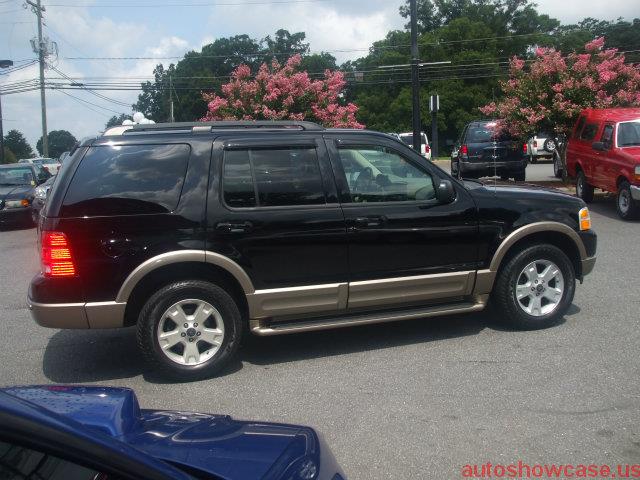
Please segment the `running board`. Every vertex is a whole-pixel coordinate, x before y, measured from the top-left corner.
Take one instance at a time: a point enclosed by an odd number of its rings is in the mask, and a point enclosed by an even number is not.
[[[488,295],[482,295],[475,298],[473,302],[469,301],[452,304],[444,304],[428,307],[423,307],[391,312],[381,312],[322,319],[267,324],[264,319],[250,320],[251,332],[259,336],[269,336],[329,329],[398,321],[473,312],[484,310],[488,299]]]

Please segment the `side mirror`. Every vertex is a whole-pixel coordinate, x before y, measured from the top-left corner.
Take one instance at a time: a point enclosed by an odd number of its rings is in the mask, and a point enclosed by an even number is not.
[[[447,204],[452,203],[455,199],[456,193],[453,184],[450,180],[440,180],[439,184],[436,187],[436,197],[438,201],[442,204]]]
[[[600,151],[604,151],[608,150],[608,145],[606,142],[602,142],[598,141],[600,142],[593,142],[592,144],[592,148],[595,150]]]

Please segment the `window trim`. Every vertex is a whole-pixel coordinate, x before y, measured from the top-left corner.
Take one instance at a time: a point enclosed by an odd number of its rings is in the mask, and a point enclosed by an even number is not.
[[[94,144],[87,146],[85,150],[68,179],[64,188],[64,194],[61,199],[58,209],[58,213],[61,218],[69,219],[74,218],[98,218],[129,217],[143,215],[172,215],[179,209],[188,175],[191,160],[194,153],[193,145],[188,142],[182,141],[180,142],[164,142],[160,143],[154,142],[148,143],[144,142],[138,143],[112,142],[106,143]],[[75,178],[87,155],[93,148],[116,147],[128,147],[159,146],[163,146],[184,145],[188,147],[188,155],[182,179],[182,184],[177,199],[176,204],[168,212],[115,214],[109,215],[84,215],[80,216],[76,215],[64,216],[65,203],[67,196]],[[100,199],[106,197],[96,197]]]
[[[296,209],[299,210],[333,208],[339,207],[339,203],[328,203],[329,195],[326,188],[325,179],[322,172],[321,159],[318,151],[319,147],[317,143],[306,140],[295,142],[290,142],[286,140],[269,144],[262,140],[260,141],[242,141],[235,142],[227,141],[223,141],[222,144],[220,163],[220,187],[219,196],[220,204],[226,209],[230,211],[237,211],[246,212],[255,211],[284,210]],[[296,149],[301,149],[306,148],[315,150],[322,191],[324,195],[325,203],[321,204],[281,205],[267,205],[263,206],[259,204],[259,192],[254,170],[252,151],[257,149],[268,150]],[[250,166],[256,204],[250,207],[234,207],[227,204],[225,197],[225,178],[224,171],[226,158],[225,151],[238,151],[245,150],[249,152]]]
[[[580,140],[581,135],[582,131],[586,125],[587,123],[587,116],[583,114],[584,115],[580,115],[578,119],[575,127],[575,131],[573,133],[572,138],[579,140]]]
[[[580,133],[579,139],[580,141],[590,143],[588,142],[593,142],[595,138],[597,138],[599,132],[601,132],[601,124],[597,121],[595,121],[590,123],[586,122]],[[595,126],[595,129],[592,137],[590,138],[583,138],[583,133],[589,126]]]
[[[609,142],[609,146],[607,150],[611,150],[615,145],[617,148],[616,142],[617,144],[617,136],[616,134],[617,128],[615,123],[609,121],[605,121],[603,125],[602,129],[600,133],[600,137],[599,141],[603,143],[604,143],[603,138],[604,132],[607,127],[612,127],[611,138]]]
[[[340,148],[376,146],[386,148],[399,156],[416,168],[430,176],[435,190],[436,186],[435,180],[440,178],[409,157],[403,154],[396,149],[387,145],[363,142],[359,140],[343,139],[335,139],[335,144],[336,152],[338,156],[337,161],[340,172],[348,188],[348,183],[342,162],[339,156]],[[346,193],[351,201],[347,202],[341,200],[340,204],[344,207],[351,205],[361,206],[368,205],[382,206],[393,205],[416,205],[428,207],[441,205],[437,198],[432,199],[420,200],[387,201],[379,202],[353,202],[350,190]]]

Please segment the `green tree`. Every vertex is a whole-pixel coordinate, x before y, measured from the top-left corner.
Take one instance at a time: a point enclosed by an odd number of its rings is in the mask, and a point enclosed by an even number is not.
[[[58,158],[63,152],[71,150],[77,142],[76,138],[69,132],[65,130],[55,130],[49,132],[47,136],[48,142],[48,155],[52,158]],[[41,136],[37,143],[36,147],[39,153],[42,155],[42,138]]]
[[[115,115],[110,118],[107,122],[104,128],[108,128],[122,125],[122,122],[127,119],[131,119],[131,115],[128,115],[123,113],[117,116]]]
[[[182,60],[166,68],[161,65],[155,66],[153,81],[142,84],[142,92],[133,108],[156,122],[168,121],[170,114],[170,98],[174,103],[174,117],[176,121],[192,121],[203,117],[207,111],[207,106],[202,97],[202,93],[212,93],[219,92],[222,84],[227,83],[232,72],[242,64],[247,64],[254,72],[262,62],[269,62],[274,58],[283,63],[295,53],[305,54],[301,67],[311,72],[323,72],[326,68],[335,69],[335,58],[327,53],[308,55],[309,47],[303,32],[291,33],[280,28],[273,37],[268,36],[261,40],[257,40],[245,35],[216,39],[213,43],[203,46],[200,52],[192,51],[187,53]]]
[[[33,156],[33,152],[32,148],[27,141],[22,133],[18,130],[12,129],[5,135],[4,140],[4,146],[8,149],[14,154],[17,159],[29,158]]]
[[[5,146],[4,149],[4,153],[3,162],[4,164],[15,163],[17,162],[16,156],[14,154],[10,149]]]

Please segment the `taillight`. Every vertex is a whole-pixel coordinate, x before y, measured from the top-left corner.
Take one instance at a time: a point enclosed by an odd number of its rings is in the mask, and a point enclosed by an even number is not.
[[[76,271],[71,252],[66,235],[61,232],[44,231],[42,234],[41,253],[42,270],[44,275],[50,277],[62,277],[75,276]]]
[[[430,147],[429,145],[425,145],[425,153],[429,153],[430,151]]]
[[[462,145],[460,148],[460,154],[463,155],[468,155],[468,149],[467,145]]]
[[[525,155],[528,151],[528,145],[525,143],[524,142],[522,149],[522,150]]]

